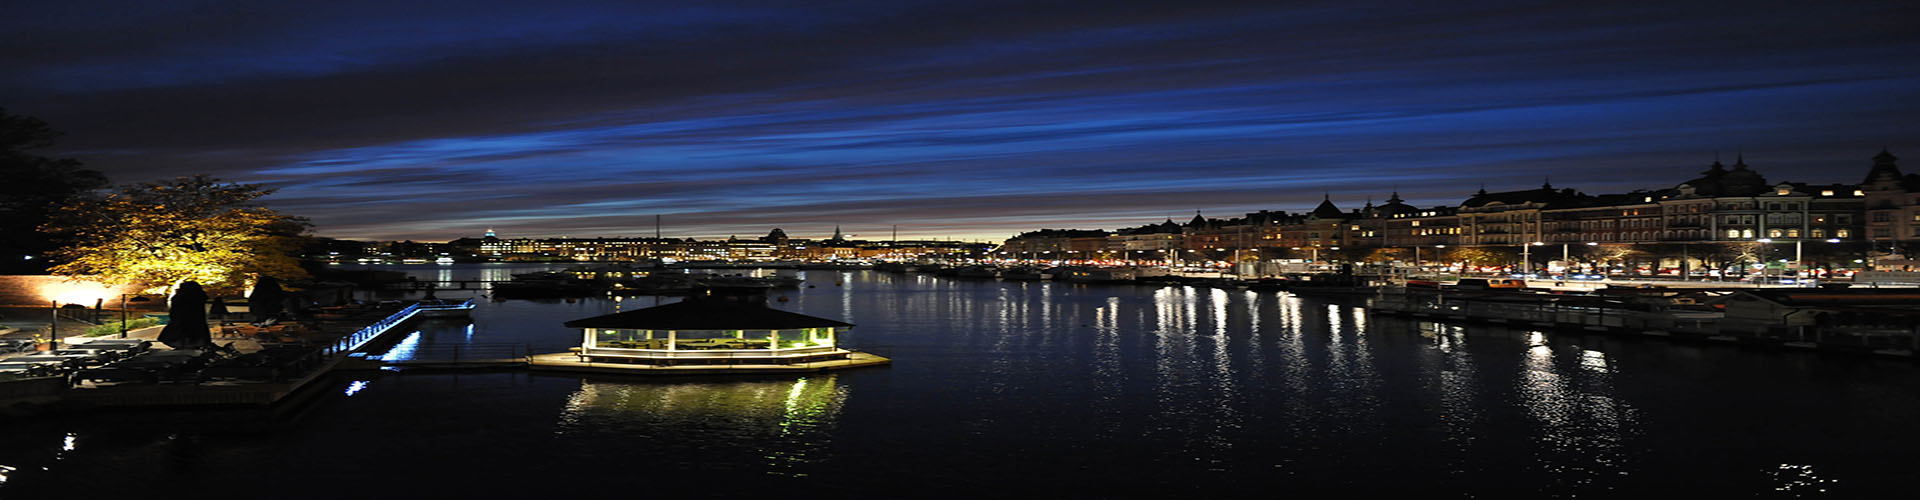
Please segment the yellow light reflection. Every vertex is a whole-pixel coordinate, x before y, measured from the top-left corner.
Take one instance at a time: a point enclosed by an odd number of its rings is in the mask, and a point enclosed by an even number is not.
[[[800,475],[788,469],[811,462],[814,452],[827,446],[848,396],[848,388],[838,382],[836,373],[785,381],[742,381],[699,383],[639,383],[582,381],[581,388],[570,395],[558,421],[558,434],[599,432],[611,428],[672,428],[701,427],[700,432],[714,432],[743,437],[736,442],[759,443],[758,454],[766,459],[770,473]]]

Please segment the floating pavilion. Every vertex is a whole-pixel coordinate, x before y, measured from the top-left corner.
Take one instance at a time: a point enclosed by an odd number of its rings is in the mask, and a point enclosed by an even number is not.
[[[767,306],[767,286],[716,286],[699,290],[682,302],[566,322],[565,327],[582,329],[582,344],[573,352],[532,356],[533,369],[576,371],[676,373],[750,372],[770,373],[815,371],[887,364],[889,359],[842,348],[836,342],[853,324],[774,309]]]

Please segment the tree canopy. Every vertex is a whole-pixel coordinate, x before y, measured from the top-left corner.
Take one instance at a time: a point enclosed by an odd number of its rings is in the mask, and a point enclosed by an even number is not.
[[[115,283],[145,283],[156,288],[170,287],[184,280],[194,280],[215,294],[239,292],[253,274],[295,279],[307,277],[294,254],[299,249],[309,224],[304,219],[283,215],[252,202],[274,191],[251,184],[228,184],[204,175],[179,178],[169,182],[131,185],[109,194],[80,200],[64,208],[43,230],[60,237],[66,245],[53,252],[55,274],[93,276],[99,280]]]
[[[61,134],[37,118],[8,114],[0,107],[0,178],[6,181],[0,183],[0,274],[37,274],[46,270],[45,254],[53,247],[45,236],[35,230],[48,221],[54,207],[66,201],[106,186],[109,181],[99,172],[80,168],[80,162],[70,159],[53,159],[33,154],[29,151],[50,146]]]

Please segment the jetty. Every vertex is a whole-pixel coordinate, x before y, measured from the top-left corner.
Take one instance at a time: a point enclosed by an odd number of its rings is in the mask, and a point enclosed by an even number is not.
[[[78,410],[122,408],[235,408],[272,406],[303,393],[336,369],[356,358],[358,351],[385,338],[402,325],[419,318],[465,315],[476,306],[473,300],[462,302],[423,302],[411,304],[360,329],[342,334],[319,333],[330,339],[322,342],[256,342],[250,339],[229,341],[226,345],[206,350],[157,350],[152,353],[180,359],[179,363],[152,370],[120,367],[118,361],[95,368],[55,376],[29,377],[0,383],[0,407],[24,407],[32,409]],[[252,357],[249,363],[222,363]],[[243,350],[237,347],[241,343],[254,344]],[[83,350],[87,343],[70,344]]]

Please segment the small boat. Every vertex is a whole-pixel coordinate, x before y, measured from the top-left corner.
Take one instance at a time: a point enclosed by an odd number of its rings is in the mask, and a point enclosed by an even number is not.
[[[1016,281],[1029,281],[1048,280],[1053,279],[1053,275],[1038,267],[1025,266],[1009,268],[1001,272],[1001,278],[1005,280]]]
[[[1263,278],[1250,281],[1247,286],[1248,290],[1259,292],[1275,292],[1285,290],[1289,283],[1289,280],[1282,278]]]
[[[993,266],[976,265],[957,268],[954,272],[955,277],[965,278],[994,279],[1001,277],[1000,269]]]
[[[491,290],[494,296],[500,298],[561,298],[590,296],[600,292],[600,288],[589,284],[555,280],[532,280],[526,281],[497,282],[492,284]]]
[[[1133,282],[1136,278],[1135,271],[1131,269],[1117,268],[1081,267],[1071,269],[1067,274],[1067,281],[1100,283],[1107,282]]]

